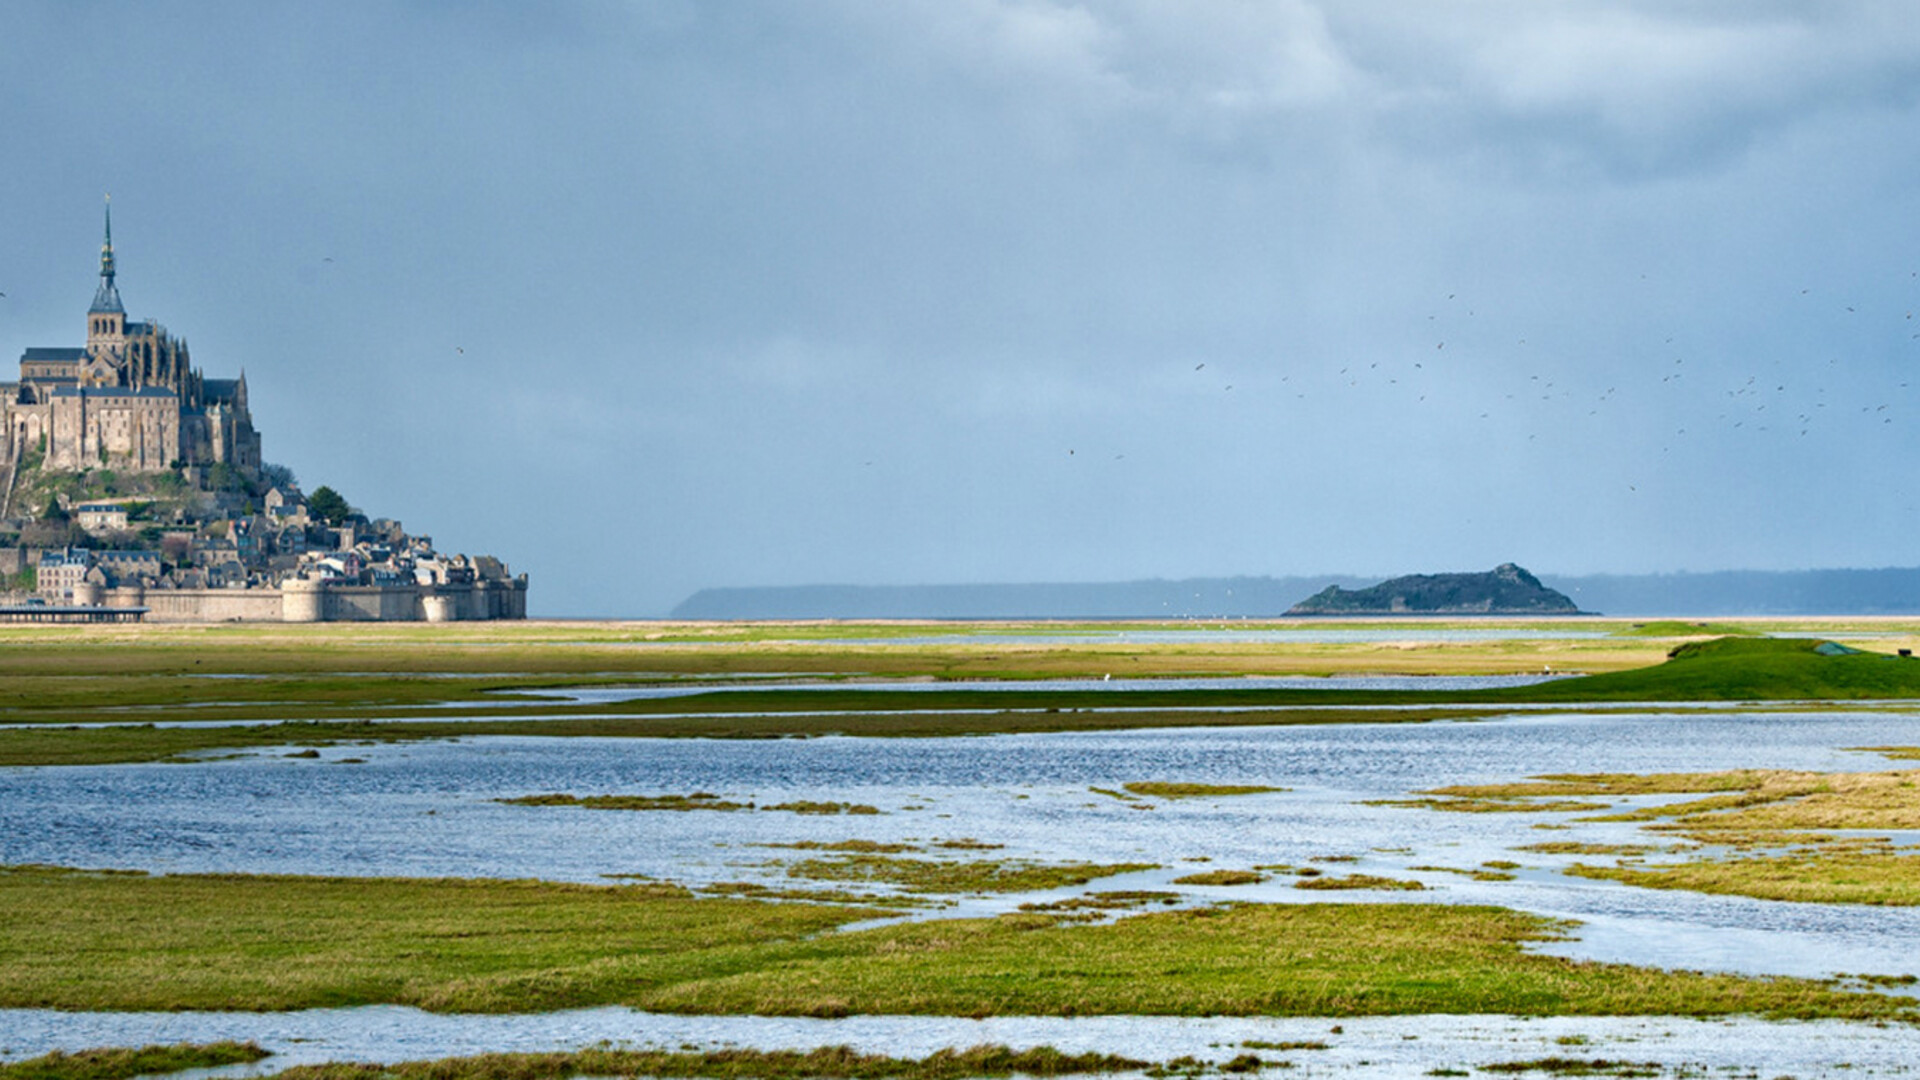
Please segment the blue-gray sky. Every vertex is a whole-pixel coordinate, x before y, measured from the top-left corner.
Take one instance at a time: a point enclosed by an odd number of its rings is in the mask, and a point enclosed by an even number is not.
[[[809,3],[24,3],[0,12],[0,353],[80,342],[96,273],[101,193],[113,193],[120,286],[130,312],[182,334],[209,375],[246,368],[268,458],[459,550],[494,552],[533,576],[535,614],[656,615],[704,585],[1022,581],[1486,568],[1509,559],[1549,574],[1920,564],[1920,138],[1920,22],[1907,2],[1773,2],[817,0]]]

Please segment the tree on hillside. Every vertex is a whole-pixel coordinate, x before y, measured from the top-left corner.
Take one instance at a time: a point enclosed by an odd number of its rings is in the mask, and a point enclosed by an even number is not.
[[[308,512],[311,517],[329,524],[335,524],[343,520],[351,514],[351,508],[345,499],[331,487],[322,485],[308,499]]]
[[[291,467],[273,463],[262,463],[258,470],[263,490],[278,487],[285,489],[297,487],[297,480]]]

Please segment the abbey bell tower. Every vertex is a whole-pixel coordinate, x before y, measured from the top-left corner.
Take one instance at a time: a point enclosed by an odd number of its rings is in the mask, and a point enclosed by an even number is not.
[[[126,340],[126,315],[115,281],[115,269],[111,233],[110,197],[105,210],[105,232],[100,261],[100,281],[88,314],[87,361],[82,377],[82,384],[100,385],[116,380],[124,361]]]

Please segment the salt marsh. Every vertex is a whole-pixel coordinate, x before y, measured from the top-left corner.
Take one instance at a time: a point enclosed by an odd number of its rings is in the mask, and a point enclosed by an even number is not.
[[[1592,714],[1558,712],[1471,723],[1161,730],[921,739],[671,740],[519,737],[332,747],[294,759],[275,749],[207,763],[0,770],[0,862],[187,872],[514,878],[598,882],[638,875],[697,887],[732,881],[793,888],[792,853],[773,846],[862,840],[921,848],[961,839],[997,844],[996,859],[1156,865],[1078,888],[1035,894],[960,896],[909,918],[994,913],[1091,890],[1174,890],[1184,902],[1328,900],[1495,904],[1583,922],[1576,939],[1549,947],[1566,955],[1650,966],[1811,976],[1911,968],[1911,951],[1887,943],[1920,941],[1920,909],[1794,904],[1640,889],[1559,873],[1587,856],[1519,852],[1546,839],[1625,845],[1648,839],[1634,823],[1578,823],[1553,812],[1456,815],[1374,803],[1443,784],[1507,781],[1548,771],[1667,772],[1761,767],[1829,771],[1888,769],[1885,758],[1844,748],[1914,741],[1915,717],[1899,712]],[[764,805],[814,802],[871,805],[875,815],[623,812],[497,802],[544,793],[668,795],[698,792]],[[1423,892],[1303,892],[1289,873],[1241,886],[1177,886],[1172,879],[1204,870],[1307,865],[1330,856],[1346,860],[1338,869],[1421,882]],[[1220,798],[1112,800],[1093,791],[1142,780],[1264,785],[1287,790]],[[1521,863],[1508,881],[1414,867],[1470,868],[1505,859]]]

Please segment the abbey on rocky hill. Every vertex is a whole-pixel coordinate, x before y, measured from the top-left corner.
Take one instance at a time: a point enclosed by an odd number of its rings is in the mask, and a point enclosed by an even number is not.
[[[70,471],[96,466],[137,473],[225,464],[253,477],[261,465],[261,440],[251,421],[244,373],[233,379],[207,379],[192,366],[186,344],[155,321],[129,321],[117,288],[109,209],[101,255],[99,283],[88,313],[85,347],[35,347],[24,350],[17,383],[0,383],[0,399],[4,399],[4,441],[0,448],[9,462],[40,454],[39,466]]]
[[[265,463],[249,408],[246,378],[208,379],[191,364],[186,344],[154,321],[129,321],[118,290],[109,215],[83,348],[26,348],[18,382],[0,384],[0,621],[248,621],[449,620],[524,618],[528,581],[491,556],[440,552],[427,535],[407,532],[397,519],[367,516],[325,486],[309,502],[289,467]]]

